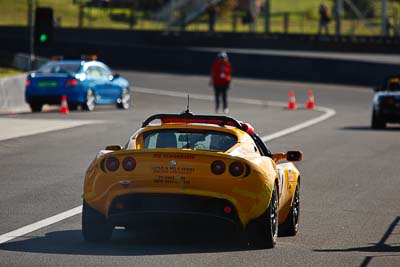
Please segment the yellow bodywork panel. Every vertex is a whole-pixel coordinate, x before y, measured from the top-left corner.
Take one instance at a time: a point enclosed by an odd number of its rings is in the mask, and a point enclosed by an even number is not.
[[[233,204],[243,227],[247,225],[250,221],[259,217],[265,212],[269,205],[275,182],[279,185],[280,199],[279,223],[283,222],[289,213],[299,173],[293,163],[276,164],[272,158],[260,155],[251,137],[241,130],[233,127],[224,127],[212,125],[200,125],[169,123],[155,126],[148,126],[141,129],[132,136],[124,149],[117,151],[103,151],[90,165],[86,173],[83,198],[92,207],[106,216],[108,216],[111,203],[116,197],[126,195],[139,193],[176,194],[207,197],[226,200]],[[221,152],[199,149],[187,149],[167,148],[145,149],[144,136],[146,132],[163,129],[187,129],[199,131],[217,131],[234,135],[238,140],[228,151]],[[239,176],[235,177],[230,174],[229,167],[233,162],[239,162],[245,167],[245,171]],[[216,161],[222,161],[227,169],[221,174],[216,175],[211,169],[211,164]],[[135,166],[133,170],[127,171],[121,166],[127,158],[135,160]],[[119,166],[114,172],[107,169],[107,162],[110,158],[117,159]]]

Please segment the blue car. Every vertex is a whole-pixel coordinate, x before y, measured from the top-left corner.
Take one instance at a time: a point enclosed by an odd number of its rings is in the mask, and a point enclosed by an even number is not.
[[[113,74],[109,68],[104,63],[94,60],[89,61],[81,60],[54,60],[47,63],[36,71],[29,74],[26,81],[25,99],[31,108],[32,112],[41,112],[43,104],[60,104],[62,96],[66,96],[70,110],[76,110],[79,105],[86,111],[93,111],[96,105],[107,104],[114,104],[121,109],[129,109],[131,101],[131,96],[129,82],[117,74]]]

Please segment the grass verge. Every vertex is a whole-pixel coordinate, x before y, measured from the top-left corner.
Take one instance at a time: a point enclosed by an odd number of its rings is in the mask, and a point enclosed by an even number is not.
[[[7,77],[7,76],[11,76],[23,73],[22,71],[12,68],[6,67],[0,67],[0,78]]]

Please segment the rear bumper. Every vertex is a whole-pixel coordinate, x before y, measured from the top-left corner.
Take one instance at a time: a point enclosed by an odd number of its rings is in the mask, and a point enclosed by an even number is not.
[[[26,100],[27,103],[37,103],[55,105],[60,105],[61,103],[61,101],[62,95],[54,95],[52,96],[37,96],[27,97]],[[79,100],[79,99],[72,97],[66,95],[68,104],[73,103],[79,104],[80,103],[82,102],[80,101]]]
[[[230,227],[234,230],[242,230],[243,226],[240,220],[235,206],[227,200],[209,197],[173,194],[145,194],[139,193],[137,194],[130,194],[116,197],[112,202],[108,214],[108,219],[112,224],[124,226],[131,225],[139,226],[160,225],[180,226],[184,227],[196,225],[203,227],[211,227],[226,226]]]
[[[400,122],[400,109],[382,109],[378,112],[377,116],[378,116],[388,122]]]
[[[61,102],[61,98],[64,94],[67,98],[68,103],[72,103],[79,104],[84,102],[84,95],[79,88],[71,88],[68,90],[59,90],[52,92],[43,91],[37,90],[27,89],[25,95],[25,99],[27,103],[32,103],[51,104],[55,104],[59,105]]]

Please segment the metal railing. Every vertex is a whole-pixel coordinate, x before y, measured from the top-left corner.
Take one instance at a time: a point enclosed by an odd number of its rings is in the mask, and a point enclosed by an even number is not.
[[[77,5],[70,6],[69,15],[64,17],[57,8],[54,8],[55,16],[59,21],[55,27],[70,27],[116,29],[148,30],[209,31],[209,17],[206,11],[209,4],[214,4],[222,0],[172,0],[158,11],[154,12],[139,10],[134,7],[92,6],[85,6],[83,9],[79,3],[84,1],[76,1]],[[318,17],[315,8],[306,11],[274,12],[270,15],[270,33],[303,34],[318,34]],[[376,18],[369,18],[362,13],[366,12],[352,7],[355,18],[344,17],[341,21],[341,34],[355,36],[359,35],[380,36],[385,35],[382,30],[381,5],[377,4],[374,7]],[[218,32],[251,32],[250,25],[242,23],[242,19],[246,14],[246,10],[234,11],[218,14],[214,29]],[[387,13],[391,20],[386,36],[400,36],[400,4],[392,2]],[[260,33],[265,33],[265,18],[262,12],[256,19],[255,32]],[[0,25],[26,25],[26,20],[19,20],[10,24],[10,18],[0,17]],[[328,25],[330,35],[336,34],[336,22],[334,17]],[[20,17],[26,14],[15,14],[15,17]],[[13,12],[25,12],[23,11],[13,10]],[[351,0],[341,0],[347,2]]]

